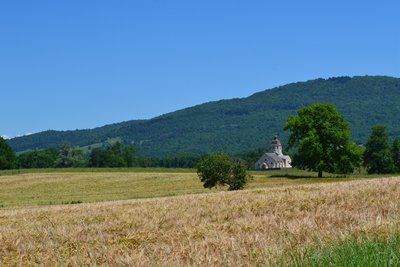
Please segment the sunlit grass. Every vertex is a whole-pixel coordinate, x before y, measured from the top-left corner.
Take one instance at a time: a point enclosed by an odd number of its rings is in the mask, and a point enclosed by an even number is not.
[[[61,169],[27,170],[1,172],[0,181],[0,207],[6,208],[13,207],[54,205],[70,203],[87,203],[120,200],[161,197],[189,194],[208,193],[227,190],[225,187],[205,190],[197,176],[196,171],[192,169],[130,168],[120,169]],[[247,186],[248,189],[326,182],[332,182],[342,180],[350,180],[354,178],[293,178],[297,177],[313,177],[313,173],[296,170],[276,170],[263,172],[251,172],[253,177]]]
[[[204,189],[194,173],[142,172],[106,172],[101,172],[60,172],[38,173],[27,173],[0,177],[0,205],[7,207],[37,206],[69,203],[75,201],[79,201],[84,203],[141,198],[150,198],[195,193],[207,192],[211,190]]]
[[[322,247],[309,249],[302,254],[296,251],[291,255],[286,255],[281,258],[276,265],[280,266],[285,265],[304,267],[309,266],[313,267],[326,266],[383,266],[400,266],[400,231],[396,231],[393,235],[386,238],[382,237],[368,237],[368,235],[352,236],[345,240],[331,244],[322,244]],[[371,236],[375,236],[372,232]]]

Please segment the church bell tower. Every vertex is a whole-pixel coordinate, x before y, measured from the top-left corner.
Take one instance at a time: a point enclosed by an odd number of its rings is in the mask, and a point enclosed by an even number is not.
[[[278,136],[275,136],[271,144],[271,152],[276,154],[280,156],[283,156],[282,150],[282,146],[281,143],[277,137]]]

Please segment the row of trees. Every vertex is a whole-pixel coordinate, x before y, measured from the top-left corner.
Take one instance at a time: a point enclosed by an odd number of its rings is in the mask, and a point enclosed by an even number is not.
[[[135,148],[132,145],[124,146],[118,142],[104,147],[95,148],[91,150],[86,154],[80,149],[75,148],[65,143],[60,149],[49,149],[26,152],[16,156],[4,139],[0,138],[0,169],[12,169],[19,168],[23,169],[38,168],[63,168],[86,167],[102,167],[106,168],[121,167],[154,167],[177,168],[194,168],[204,155],[183,154],[169,157],[158,158],[142,157],[137,157]]]
[[[60,149],[53,149],[39,150],[23,153],[16,157],[16,168],[22,168],[26,169],[33,168],[53,168],[51,167],[60,168],[83,167],[87,166],[87,160],[84,156],[83,151],[75,148],[65,143]]]

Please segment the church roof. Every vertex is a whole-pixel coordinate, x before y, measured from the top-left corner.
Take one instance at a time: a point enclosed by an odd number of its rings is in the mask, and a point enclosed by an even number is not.
[[[264,155],[269,157],[271,158],[276,162],[283,162],[283,159],[281,157],[274,153],[265,153]]]

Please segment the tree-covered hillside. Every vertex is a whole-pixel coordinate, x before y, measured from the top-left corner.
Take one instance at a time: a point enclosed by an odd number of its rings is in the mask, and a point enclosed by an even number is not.
[[[48,131],[27,136],[15,138],[7,141],[15,151],[55,147],[59,147],[66,142],[72,145],[83,146],[104,142],[110,138],[120,137],[125,144],[134,144],[138,150],[138,154],[149,156],[160,156],[187,153],[199,153],[215,151],[221,151],[235,153],[247,151],[262,147],[267,147],[274,135],[278,134],[285,145],[289,133],[282,131],[286,119],[300,108],[316,102],[323,103],[329,102],[334,104],[339,112],[345,115],[345,119],[350,122],[350,127],[353,140],[359,143],[365,143],[373,125],[382,124],[386,126],[390,137],[400,136],[400,79],[382,76],[364,76],[362,77],[343,77],[311,80],[306,82],[298,82],[260,92],[246,98],[216,101],[188,108],[160,116],[149,120],[129,121],[88,130],[66,131]]]

